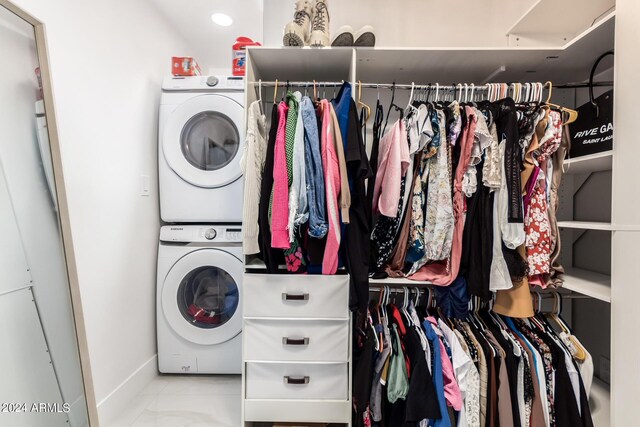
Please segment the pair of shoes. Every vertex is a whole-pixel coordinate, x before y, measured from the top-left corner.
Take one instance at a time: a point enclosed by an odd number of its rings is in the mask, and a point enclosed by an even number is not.
[[[356,32],[354,34],[353,28],[347,25],[344,25],[339,30],[331,45],[334,46],[350,46],[371,47],[375,46],[375,34],[372,26],[366,25]]]
[[[328,0],[297,0],[295,6],[294,19],[285,26],[283,40],[284,46],[303,46],[308,45],[318,47],[322,47],[329,46],[330,37],[329,34],[329,17],[327,5]]]

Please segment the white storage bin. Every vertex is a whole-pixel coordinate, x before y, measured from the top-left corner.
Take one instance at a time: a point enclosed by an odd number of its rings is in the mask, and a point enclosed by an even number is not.
[[[255,274],[245,273],[243,281],[244,291],[244,318],[260,317],[348,319],[349,315],[348,303],[349,297],[349,275],[303,275]]]
[[[262,360],[267,361],[323,361],[344,362],[348,360],[349,342],[349,320],[287,320],[269,319],[267,320],[245,320],[244,327],[244,354],[245,360],[252,361]]]
[[[301,399],[324,400],[348,400],[348,363],[327,363],[323,364],[303,363],[258,363],[246,362],[246,399]]]

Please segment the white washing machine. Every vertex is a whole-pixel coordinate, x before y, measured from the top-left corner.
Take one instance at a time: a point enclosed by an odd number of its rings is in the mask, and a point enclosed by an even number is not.
[[[159,372],[164,373],[203,374],[241,374],[242,277],[243,271],[241,237],[241,230],[237,225],[223,226],[175,225],[161,227],[158,260],[157,289],[157,336]]]
[[[159,182],[161,217],[163,221],[171,223],[241,223],[242,217],[243,184],[240,162],[244,145],[244,83],[242,77],[195,76],[191,77],[166,77],[163,82],[159,116]]]

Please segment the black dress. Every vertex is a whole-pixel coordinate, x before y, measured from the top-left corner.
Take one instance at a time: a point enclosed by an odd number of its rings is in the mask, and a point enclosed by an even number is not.
[[[436,419],[440,418],[440,412],[434,383],[426,361],[425,355],[418,332],[413,327],[409,327],[404,342],[410,362],[410,370],[409,389],[406,400],[405,417],[405,422],[410,425],[413,425],[424,419]]]
[[[483,170],[484,160],[476,166],[478,187],[476,191],[467,200],[467,212],[463,234],[462,254],[460,268],[460,274],[465,276],[468,285],[469,293],[479,297],[483,300],[489,300],[493,297],[490,288],[490,279],[493,245],[493,209],[494,197],[489,188],[482,184],[483,178]]]
[[[352,99],[349,109],[349,123],[345,157],[351,192],[351,204],[349,210],[350,222],[346,225],[342,257],[345,261],[345,265],[350,275],[350,306],[352,310],[357,309],[361,314],[366,311],[369,299],[369,285],[368,281],[371,225],[371,207],[368,203],[365,181],[372,176],[372,173],[363,141],[361,127],[357,115],[357,107]]]
[[[277,104],[274,104],[271,116],[271,123],[267,147],[265,162],[261,184],[258,220],[259,226],[259,243],[261,256],[266,266],[267,272],[272,273],[277,273],[279,265],[284,264],[284,258],[282,250],[274,250],[271,246],[271,233],[269,215],[269,202],[273,186],[274,150],[279,117]]]

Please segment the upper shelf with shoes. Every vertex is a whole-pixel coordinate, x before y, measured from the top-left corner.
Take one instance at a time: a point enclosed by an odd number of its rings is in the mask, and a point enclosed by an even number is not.
[[[615,29],[615,11],[562,47],[440,48],[407,48],[327,47],[323,48],[305,47],[286,47],[282,48],[248,47],[249,65],[247,77],[249,81],[280,79],[284,83],[288,80],[313,81],[359,81],[370,83],[383,82],[410,83],[414,81],[418,83],[439,82],[444,85],[453,82],[473,82],[480,84],[490,81],[544,81],[551,80],[555,84],[585,81],[595,58],[601,53],[613,48]]]

